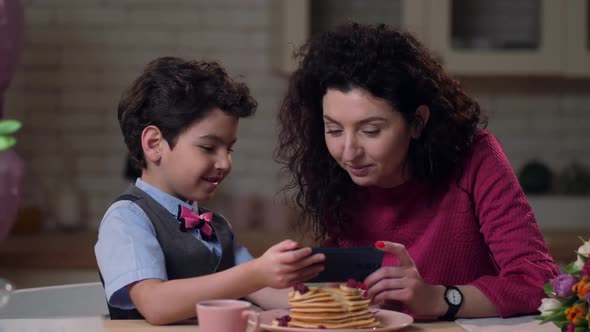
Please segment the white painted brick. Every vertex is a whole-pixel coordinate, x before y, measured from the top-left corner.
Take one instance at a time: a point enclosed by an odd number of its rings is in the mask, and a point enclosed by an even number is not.
[[[206,50],[213,50],[228,55],[226,52],[235,51],[251,51],[264,49],[268,48],[270,42],[268,36],[261,32],[246,32],[242,33],[238,31],[223,31],[213,30],[203,31],[182,31],[178,36],[177,42],[180,44],[192,45],[196,48]]]
[[[61,131],[62,124],[58,115],[54,112],[37,112],[25,125],[30,129],[35,131],[42,130],[52,130],[56,132]]]
[[[62,145],[63,145],[58,136],[58,132],[54,130],[45,128],[47,129],[36,131],[35,133],[31,133],[24,137],[20,137],[18,142],[19,146],[25,149],[30,148],[38,149],[40,154],[53,154],[60,153],[63,149]]]
[[[175,31],[159,29],[155,27],[145,28],[147,27],[128,27],[122,29],[112,28],[103,30],[98,33],[101,43],[107,47],[115,47],[126,46],[141,47],[142,45],[173,46],[177,45],[179,41],[178,35]]]
[[[587,117],[590,112],[590,94],[566,94],[562,100],[562,111],[561,113],[567,116],[580,117],[580,121]]]
[[[61,48],[57,46],[52,47],[50,46],[36,47],[32,46],[24,49],[21,56],[21,66],[25,66],[28,68],[35,68],[39,66],[44,67],[50,67],[55,68],[60,64],[61,54]]]
[[[115,174],[117,177],[122,176],[126,158],[126,154],[122,153],[114,154],[110,151],[104,154],[90,153],[86,154],[82,153],[76,161],[77,167],[79,173],[98,174],[104,175]]]
[[[268,5],[267,0],[218,0],[214,1],[208,0],[169,0],[164,2],[160,0],[102,0],[103,3],[108,6],[118,6],[128,8],[135,8],[139,7],[146,8],[159,8],[164,9],[172,7],[182,10],[189,9],[212,7],[223,7],[236,8],[234,7],[255,9],[263,8]],[[59,0],[63,2],[68,0]]]
[[[225,29],[232,27],[241,27],[245,29],[256,29],[269,27],[270,11],[254,10],[245,10],[240,8],[234,9],[221,9],[213,8],[206,10],[203,16],[203,22],[207,27]]]
[[[57,71],[53,70],[46,71],[42,70],[36,71],[29,71],[25,73],[26,88],[30,90],[43,90],[56,91],[59,85],[59,84],[55,79],[58,73]]]
[[[4,112],[4,117],[9,118],[24,119],[26,115],[27,110],[26,103],[23,99],[21,94],[13,87],[9,87],[8,92],[3,96],[4,104],[3,110]]]
[[[116,90],[119,91],[119,95],[122,94],[124,89],[131,85],[131,83],[142,73],[138,70],[101,70],[97,72],[98,80],[98,84],[101,86],[107,86]]]
[[[58,178],[64,175],[64,166],[65,166],[72,161],[67,159],[61,154],[44,154],[42,155],[34,155],[28,158],[29,160],[27,164],[28,170],[37,176],[49,176],[54,178]]]
[[[22,100],[26,103],[26,107],[32,111],[34,116],[38,113],[43,113],[47,112],[51,113],[56,111],[61,99],[58,93],[47,91],[35,91],[33,94],[30,90],[27,96],[23,96]]]
[[[75,0],[27,0],[26,8],[43,8],[47,7],[54,8],[58,8],[67,6],[68,7],[90,7],[94,8],[102,6],[103,0],[85,0],[81,1]]]
[[[57,10],[54,8],[40,8],[30,7],[25,9],[25,20],[29,26],[34,25],[32,26],[41,25],[47,25],[56,24],[56,14]]]
[[[66,26],[75,26],[79,27],[92,26],[102,27],[115,25],[124,23],[126,18],[126,12],[117,9],[101,7],[83,8],[77,8],[68,6],[59,8],[56,13],[57,23]]]
[[[68,132],[75,133],[85,133],[89,131],[101,131],[105,126],[104,116],[93,109],[81,109],[79,108],[68,111],[67,109],[61,109],[62,113],[59,119],[60,124],[62,129]],[[70,114],[63,114],[68,113]]]
[[[84,188],[87,192],[92,193],[109,194],[122,192],[129,185],[124,178],[120,177],[100,177],[92,175],[85,175],[78,178],[78,182],[81,188]]]
[[[68,146],[73,151],[79,152],[102,153],[108,153],[113,150],[114,147],[122,147],[123,145],[122,139],[118,136],[111,135],[100,132],[88,132],[84,134],[79,134],[71,133],[65,138]]]
[[[84,108],[90,106],[100,109],[112,109],[113,105],[115,105],[119,97],[118,95],[114,95],[114,93],[106,94],[101,91],[94,91],[88,90],[84,91],[78,90],[80,91],[64,91],[61,97],[61,106],[68,108]]]
[[[188,30],[195,29],[202,24],[202,12],[192,10],[182,11],[170,6],[163,8],[157,8],[147,9],[135,8],[129,12],[126,18],[126,22],[134,26],[154,26],[160,29],[167,29],[166,25],[169,25]]]

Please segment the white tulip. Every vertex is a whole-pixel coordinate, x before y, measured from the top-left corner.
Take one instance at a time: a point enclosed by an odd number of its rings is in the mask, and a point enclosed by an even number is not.
[[[577,253],[586,257],[589,257],[590,253],[590,241],[586,241],[577,251]],[[575,267],[579,270],[583,269],[584,263],[582,260],[578,255],[575,263]]]
[[[553,313],[551,310],[557,308],[561,306],[561,304],[558,300],[551,298],[543,298],[541,304],[537,310],[541,312],[540,316],[545,316],[549,315]]]

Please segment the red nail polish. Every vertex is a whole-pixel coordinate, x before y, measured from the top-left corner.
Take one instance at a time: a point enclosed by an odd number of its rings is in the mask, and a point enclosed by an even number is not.
[[[368,292],[366,291],[364,292],[363,293],[363,297],[368,297]]]
[[[385,245],[383,241],[377,241],[375,245],[377,248],[383,248]]]
[[[365,283],[361,283],[360,288],[360,289],[365,290],[367,288]]]

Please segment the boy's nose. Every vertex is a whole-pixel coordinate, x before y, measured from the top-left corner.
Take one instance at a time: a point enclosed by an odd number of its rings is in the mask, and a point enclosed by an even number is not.
[[[231,167],[231,157],[229,154],[225,154],[225,155],[219,157],[216,162],[215,167],[216,169],[226,171],[230,169]]]

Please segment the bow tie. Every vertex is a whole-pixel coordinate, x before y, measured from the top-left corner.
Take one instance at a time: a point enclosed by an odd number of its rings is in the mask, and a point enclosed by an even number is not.
[[[180,230],[185,232],[189,229],[199,229],[203,239],[208,240],[213,237],[213,229],[211,225],[212,218],[213,216],[212,212],[208,212],[198,215],[194,213],[191,209],[184,207],[186,206],[179,205],[178,214],[177,218],[180,222]]]

